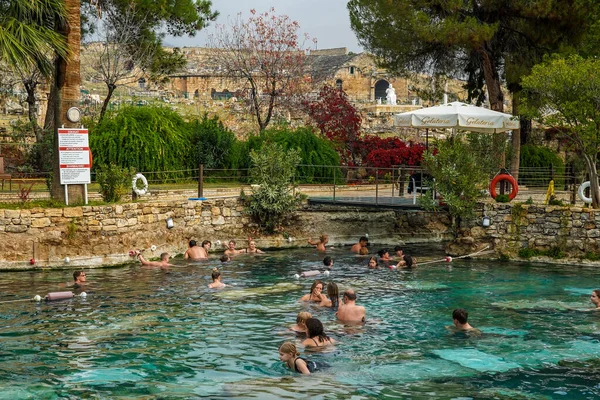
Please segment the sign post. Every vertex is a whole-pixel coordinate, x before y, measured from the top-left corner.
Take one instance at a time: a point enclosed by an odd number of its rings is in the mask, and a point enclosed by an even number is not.
[[[60,184],[65,185],[65,202],[68,206],[67,185],[72,184],[85,184],[85,204],[88,204],[87,193],[87,184],[91,183],[91,152],[89,146],[89,141],[88,130],[83,128],[58,128],[58,138],[60,173]]]

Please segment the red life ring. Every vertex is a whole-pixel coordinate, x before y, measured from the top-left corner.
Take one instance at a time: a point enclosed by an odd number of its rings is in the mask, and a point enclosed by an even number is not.
[[[507,181],[511,184],[512,190],[509,196],[509,200],[513,200],[518,193],[518,185],[516,181],[512,175],[506,174],[498,174],[491,181],[489,189],[491,197],[495,199],[497,195],[496,190],[496,186],[499,182],[503,181]]]

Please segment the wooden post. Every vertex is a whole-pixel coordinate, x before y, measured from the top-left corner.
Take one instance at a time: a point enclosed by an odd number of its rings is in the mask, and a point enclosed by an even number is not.
[[[204,165],[200,163],[199,168],[198,188],[198,198],[202,198],[203,196],[203,173]]]

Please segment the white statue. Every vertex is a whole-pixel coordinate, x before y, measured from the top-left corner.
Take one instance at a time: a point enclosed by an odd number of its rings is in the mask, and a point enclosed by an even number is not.
[[[391,83],[388,88],[386,90],[386,101],[388,105],[396,105],[396,100],[397,100],[395,92],[395,90],[392,85]]]

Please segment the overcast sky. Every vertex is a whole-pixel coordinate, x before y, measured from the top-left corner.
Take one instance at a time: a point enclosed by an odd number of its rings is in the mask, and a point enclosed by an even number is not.
[[[213,33],[215,24],[227,24],[227,16],[234,17],[241,12],[245,20],[249,15],[249,11],[252,7],[259,13],[268,11],[270,7],[274,7],[277,15],[285,14],[299,23],[302,34],[306,33],[312,38],[317,38],[317,49],[347,47],[349,51],[358,52],[362,51],[353,32],[350,27],[349,17],[346,5],[348,0],[212,0],[213,9],[221,13],[216,21],[207,28],[201,31],[194,38],[186,37],[177,38],[171,37],[165,37],[164,45],[177,47],[190,46],[205,46],[207,34]],[[306,43],[307,48],[310,43]]]

